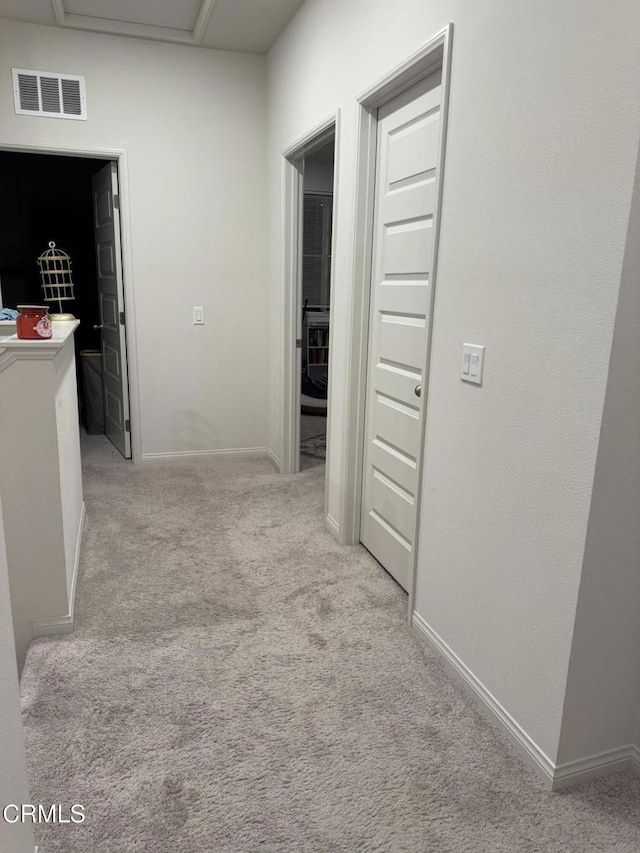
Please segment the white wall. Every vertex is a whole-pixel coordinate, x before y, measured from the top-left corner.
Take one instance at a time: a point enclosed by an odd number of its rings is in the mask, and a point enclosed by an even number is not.
[[[339,193],[336,202],[336,269],[332,315],[329,512],[337,520],[343,517],[344,424],[352,279],[357,117],[356,96],[425,43],[451,20],[454,24],[451,99],[438,282],[436,292],[416,610],[553,761],[557,758],[564,696],[606,385],[640,125],[640,22],[634,0],[572,0],[531,3],[402,0],[392,5],[381,0],[308,0],[269,55],[269,149],[272,270],[272,372],[271,447],[280,450],[281,313],[281,151],[340,108]],[[486,345],[485,384],[480,390],[458,381],[460,347],[463,340]]]
[[[588,755],[623,748],[634,741],[636,719],[640,696],[640,288],[640,173],[637,169],[631,212],[599,447],[565,703],[559,759],[567,762]]]
[[[333,164],[321,162],[316,162],[306,158],[304,165],[304,191],[311,191],[333,193],[333,179],[334,175]]]
[[[2,513],[0,507],[0,685],[0,741],[2,752],[2,759],[0,763],[0,809],[9,804],[30,803],[28,788],[24,740],[20,712],[20,695],[18,681],[9,592],[8,574],[3,531]],[[0,815],[0,849],[5,853],[33,853],[34,847],[32,824],[7,824]]]
[[[252,447],[266,445],[267,362],[264,356],[268,345],[264,182],[265,92],[264,57],[199,49],[18,23],[1,20],[0,35],[0,143],[115,148],[128,151],[133,279],[139,352],[143,453]],[[14,115],[10,70],[13,66],[86,75],[88,122],[48,119]],[[192,326],[192,306],[205,306],[206,326]]]

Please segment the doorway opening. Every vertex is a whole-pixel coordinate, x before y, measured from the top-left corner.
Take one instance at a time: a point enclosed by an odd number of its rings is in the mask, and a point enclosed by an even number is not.
[[[71,259],[74,288],[73,301],[63,303],[63,310],[71,313],[80,321],[75,336],[79,412],[83,437],[83,449],[109,440],[122,457],[131,459],[130,416],[119,212],[118,169],[116,161],[109,159],[11,151],[0,151],[0,306],[7,323],[19,304],[44,304],[37,259],[53,240],[57,251],[64,251]],[[59,311],[57,303],[49,305],[52,311]]]
[[[284,176],[284,368],[281,473],[297,473],[308,468],[326,465],[330,451],[327,440],[327,425],[330,412],[331,309],[333,280],[335,199],[337,183],[336,157],[339,115],[334,115],[305,136],[283,153]]]
[[[301,320],[302,338],[300,400],[300,471],[326,463],[326,444],[329,366],[330,313],[331,303],[331,276],[335,139],[334,135],[327,143],[304,158],[303,181],[302,256],[302,297]]]

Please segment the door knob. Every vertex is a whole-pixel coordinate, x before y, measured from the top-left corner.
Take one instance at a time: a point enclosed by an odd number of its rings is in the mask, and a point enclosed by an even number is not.
[[[100,330],[104,327],[103,326],[102,324],[95,324],[97,325],[93,325],[93,329],[96,330]]]
[[[414,392],[417,397],[421,397],[422,386],[423,385],[419,384],[415,386],[414,391]]]

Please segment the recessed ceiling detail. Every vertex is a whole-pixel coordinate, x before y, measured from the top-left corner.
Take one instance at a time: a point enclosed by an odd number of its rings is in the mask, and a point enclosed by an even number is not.
[[[194,30],[202,4],[201,0],[182,0],[178,3],[170,4],[159,3],[155,0],[110,0],[107,6],[102,0],[63,0],[64,9],[67,15],[78,15],[94,18],[98,21],[119,21],[150,26],[157,26],[190,32]]]
[[[51,0],[57,22],[62,26],[93,31],[189,44],[201,43],[216,0],[183,0],[179,3],[163,2],[155,0],[73,0]]]
[[[8,19],[63,28],[67,30],[79,30],[182,44],[190,46],[262,54],[267,52],[302,4],[304,0],[0,0],[0,20]]]

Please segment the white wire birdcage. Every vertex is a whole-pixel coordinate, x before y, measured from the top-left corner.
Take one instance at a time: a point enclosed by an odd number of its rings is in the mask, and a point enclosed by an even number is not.
[[[68,319],[73,319],[73,315],[65,314],[62,309],[62,303],[72,301],[74,297],[74,286],[72,276],[72,263],[69,255],[56,247],[55,242],[51,241],[48,249],[37,258],[40,270],[41,282],[45,303],[57,303],[60,314],[51,316]]]

